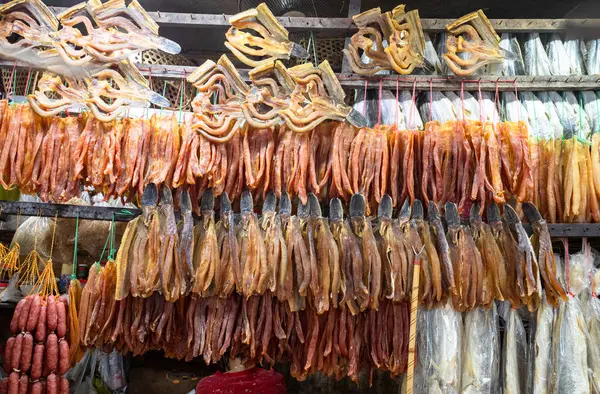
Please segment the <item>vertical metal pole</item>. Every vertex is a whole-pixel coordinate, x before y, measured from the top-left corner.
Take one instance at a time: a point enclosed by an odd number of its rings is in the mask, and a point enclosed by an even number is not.
[[[361,0],[350,0],[348,10],[348,18],[351,18],[356,15],[360,13],[361,5]],[[344,55],[342,63],[342,72],[344,75],[352,72],[349,62]],[[347,48],[350,42],[350,38],[348,36],[345,41],[345,48]]]

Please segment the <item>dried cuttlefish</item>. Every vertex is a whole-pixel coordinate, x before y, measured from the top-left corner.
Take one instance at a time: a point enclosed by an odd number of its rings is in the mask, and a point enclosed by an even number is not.
[[[522,203],[523,210],[529,222],[532,226],[533,232],[532,243],[536,253],[539,272],[544,282],[545,293],[550,304],[557,308],[559,299],[566,301],[567,297],[565,290],[558,280],[557,275],[557,269],[552,246],[551,240],[546,221],[541,216],[538,210],[533,204],[527,203]]]
[[[458,76],[468,76],[484,65],[503,62],[506,52],[499,47],[500,39],[482,10],[479,10],[466,15],[447,25],[446,28],[449,33],[446,41],[446,45],[448,52],[442,55],[451,70]]]
[[[391,11],[382,14],[380,8],[371,9],[353,17],[353,21],[360,30],[352,36],[348,49],[344,49],[344,53],[355,73],[362,75],[372,75],[383,70],[393,70],[401,74],[409,74],[419,67],[425,67],[425,61],[424,54],[425,42],[418,11],[414,10],[405,13],[405,5],[399,5]],[[388,45],[384,48],[383,43],[384,39]]]
[[[292,56],[298,58],[308,58],[309,54],[303,47],[290,41],[287,30],[279,23],[266,4],[262,3],[255,8],[250,9],[230,17],[229,21],[232,26],[227,32],[225,46],[242,62],[252,67],[259,67],[265,64],[269,64],[279,59],[288,59]]]
[[[364,198],[361,194],[354,194],[351,199],[350,204],[350,219],[354,233],[359,239],[363,261],[362,272],[360,273],[363,283],[367,285],[368,295],[360,304],[361,311],[369,307],[372,309],[377,310],[379,306],[379,300],[381,293],[382,265],[372,227],[371,219],[365,216],[366,210],[366,204]]]
[[[517,290],[522,303],[526,305],[530,311],[534,311],[538,308],[540,300],[541,286],[540,274],[538,268],[537,257],[530,240],[514,208],[507,204],[504,207],[504,218],[508,225],[516,242],[516,253],[514,262],[516,275]]]
[[[315,299],[315,305],[317,313],[321,314],[328,311],[330,307],[337,308],[341,282],[340,255],[337,244],[331,231],[327,218],[323,217],[318,199],[315,194],[311,193],[309,194],[310,218],[316,243],[316,252],[319,287],[319,293],[314,295]]]

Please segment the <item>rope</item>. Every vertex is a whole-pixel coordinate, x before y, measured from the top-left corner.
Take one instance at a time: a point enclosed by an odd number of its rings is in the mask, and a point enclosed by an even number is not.
[[[433,116],[433,83],[431,78],[430,81],[430,116],[430,120],[434,121]]]
[[[166,78],[163,85],[163,91],[162,96],[164,97],[166,93],[167,82]],[[160,112],[160,116],[162,116],[163,111],[163,107],[161,107]]]
[[[109,255],[108,259],[113,261],[115,251],[116,251],[114,247],[115,243],[115,215],[113,212],[112,216],[110,228],[110,244]]]
[[[414,79],[413,84],[412,96],[411,100],[412,106],[410,110],[409,120],[409,124],[407,128],[410,130],[412,123],[413,118],[416,105],[415,106],[416,98],[416,79]],[[417,127],[413,127],[414,130]]]
[[[78,244],[79,228],[79,213],[78,211],[76,218],[76,225],[74,243],[73,261],[72,264],[72,274],[71,278],[76,280],[77,259]]]
[[[397,128],[398,123],[399,109],[399,81],[397,77],[396,80],[396,94],[395,113],[395,125]]]
[[[27,96],[28,94],[29,87],[31,80],[31,72],[32,70],[30,66],[27,77],[27,81],[25,89],[24,96]]]
[[[367,94],[368,84],[368,80],[365,79],[364,95],[363,102],[363,116],[366,117]]]
[[[182,123],[182,118],[183,110],[182,106],[183,106],[185,91],[186,72],[184,69],[184,75],[182,79],[181,86],[182,87],[181,92],[179,107],[179,123]]]
[[[54,223],[52,235],[50,253],[50,260],[52,260],[53,253],[53,249],[55,237],[56,227],[57,229],[57,225],[58,211],[55,215],[54,219]]]
[[[464,98],[464,82],[461,81],[461,85],[460,96],[461,104],[462,120],[463,124],[465,121],[465,117]]]
[[[378,112],[378,127],[380,127],[381,123],[381,115],[382,95],[382,82],[380,79],[379,84],[379,93]]]
[[[516,80],[515,79],[514,84],[515,98],[517,102],[517,109],[518,117],[518,121],[521,121],[520,104],[519,98],[518,95]]]
[[[487,118],[484,119],[484,114],[482,102],[481,84],[482,83],[478,82],[478,96],[480,115],[480,121],[482,124],[483,127],[484,120],[487,120]]]

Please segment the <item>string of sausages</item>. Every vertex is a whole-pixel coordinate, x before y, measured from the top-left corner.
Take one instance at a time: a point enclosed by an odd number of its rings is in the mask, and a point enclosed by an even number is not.
[[[69,394],[69,382],[64,376],[70,367],[69,354],[69,344],[66,338],[67,332],[67,303],[66,298],[52,295],[42,297],[36,294],[27,296],[17,304],[10,325],[10,330],[13,336],[9,338],[6,344],[3,369],[9,376],[0,382],[0,392],[5,392],[11,394],[60,394]]]

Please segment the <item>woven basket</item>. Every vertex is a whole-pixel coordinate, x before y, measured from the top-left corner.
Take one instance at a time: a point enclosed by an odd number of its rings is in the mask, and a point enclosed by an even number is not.
[[[41,76],[41,72],[32,71],[30,74],[28,69],[18,68],[15,70],[16,76],[16,82],[14,79],[12,67],[0,68],[2,77],[1,81],[3,86],[1,88],[3,92],[8,93],[8,91],[12,91],[16,95],[25,95],[25,89],[28,89],[28,94],[31,94],[35,89],[38,80]],[[28,87],[27,86],[28,76],[30,80]]]
[[[344,48],[345,42],[345,38],[331,37],[315,37],[315,47],[318,63],[327,60],[334,71],[340,72],[342,68],[342,64],[343,56],[342,51]],[[313,47],[311,43],[311,47],[307,49],[310,55],[308,59],[297,59],[296,64],[301,64],[308,61],[315,64]],[[297,43],[306,48],[307,47],[309,40],[305,35]]]
[[[183,56],[168,54],[158,50],[147,50],[135,55],[133,59],[133,63],[138,63],[151,65],[155,64],[166,65],[189,66],[196,66],[193,62]],[[151,89],[156,92],[162,95],[173,105],[164,109],[178,110],[180,108],[181,80],[177,80],[166,78],[152,77],[151,82]],[[191,102],[193,98],[193,86],[186,82],[184,85],[184,100],[181,107],[185,111],[191,110]]]

